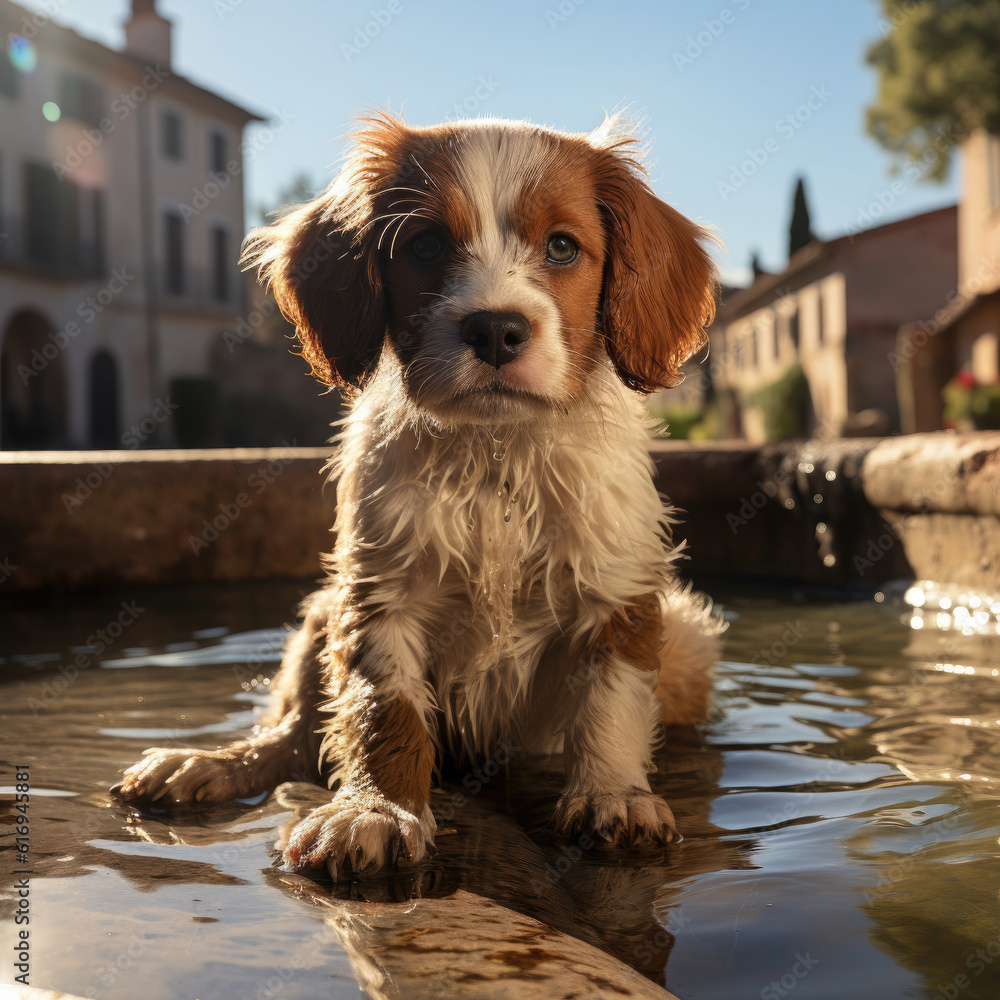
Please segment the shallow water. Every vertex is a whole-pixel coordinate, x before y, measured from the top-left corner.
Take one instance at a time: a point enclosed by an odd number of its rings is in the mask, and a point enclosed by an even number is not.
[[[555,773],[459,780],[434,796],[440,829],[435,859],[418,871],[336,888],[273,868],[273,842],[293,816],[294,799],[322,794],[297,785],[280,799],[177,812],[137,811],[112,802],[105,789],[149,745],[212,746],[251,727],[301,590],[284,585],[142,592],[57,604],[23,604],[0,613],[0,843],[6,862],[0,872],[0,981],[10,981],[15,908],[12,791],[15,765],[30,765],[30,984],[108,998],[358,997],[365,967],[411,961],[423,920],[444,921],[470,893],[501,904],[602,949],[683,998],[956,998],[993,1000],[1000,995],[1000,866],[997,862],[1000,707],[1000,638],[938,627],[924,614],[917,630],[899,598],[855,603],[718,594],[731,624],[717,678],[719,717],[699,733],[672,733],[655,783],[672,804],[685,840],[656,855],[606,854],[552,841],[539,829],[559,790]],[[522,965],[512,969],[512,995],[536,973]],[[67,683],[59,672],[79,656],[86,665]],[[387,900],[375,921],[360,900]],[[482,985],[444,995],[492,996]],[[452,964],[446,949],[421,957]],[[99,657],[87,649],[108,640]]]

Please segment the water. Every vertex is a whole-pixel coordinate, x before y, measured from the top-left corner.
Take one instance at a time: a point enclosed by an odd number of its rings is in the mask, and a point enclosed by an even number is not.
[[[300,589],[270,585],[128,593],[69,603],[21,604],[0,614],[1,845],[10,864],[2,866],[0,981],[9,981],[14,925],[12,767],[28,763],[31,783],[31,985],[108,998],[342,998],[363,996],[357,981],[384,967],[395,976],[419,960],[452,971],[481,920],[484,897],[595,946],[687,1000],[737,1000],[760,997],[995,1000],[1000,994],[1000,866],[997,862],[1000,638],[934,626],[933,615],[915,630],[901,601],[840,603],[721,594],[731,625],[717,679],[719,716],[700,733],[673,733],[655,784],[671,803],[686,840],[655,855],[604,854],[551,840],[539,830],[559,788],[554,772],[521,779],[486,772],[434,794],[440,829],[437,856],[421,871],[336,889],[274,867],[273,844],[298,804],[323,796],[321,790],[295,785],[285,797],[223,807],[142,813],[111,802],[105,789],[146,746],[173,743],[212,746],[248,729],[262,705]],[[505,996],[466,973],[428,995]],[[522,963],[512,970],[512,997],[540,974]],[[429,926],[448,927],[446,943],[422,948]]]

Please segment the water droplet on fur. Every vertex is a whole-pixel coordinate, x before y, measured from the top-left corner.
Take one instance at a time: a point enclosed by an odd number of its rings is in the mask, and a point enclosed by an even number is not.
[[[501,451],[495,451],[493,454],[493,458],[498,461],[502,461],[506,455]]]
[[[256,760],[259,757],[258,753],[253,753],[252,755],[252,759]]]
[[[502,489],[497,491],[497,496],[499,497],[503,497],[503,491]]]
[[[511,513],[509,510],[505,513],[504,517],[504,521],[506,522],[510,522],[511,518]]]
[[[492,637],[492,641],[495,643],[499,643],[500,639],[500,635],[498,633],[494,633]]]

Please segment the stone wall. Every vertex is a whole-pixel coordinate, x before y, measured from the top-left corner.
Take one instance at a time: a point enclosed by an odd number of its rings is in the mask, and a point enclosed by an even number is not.
[[[988,590],[1000,588],[1000,431],[972,434],[922,434],[874,441],[790,442],[759,448],[737,443],[650,442],[659,487],[679,509],[675,536],[688,542],[687,572],[700,579],[873,587],[891,579],[928,579]],[[0,456],[0,595],[26,591],[62,591],[104,585],[320,577],[320,552],[331,548],[335,498],[320,472],[328,453],[325,448],[188,451],[7,453]]]

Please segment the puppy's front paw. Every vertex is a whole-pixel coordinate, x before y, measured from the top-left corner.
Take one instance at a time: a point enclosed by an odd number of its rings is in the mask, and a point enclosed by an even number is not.
[[[681,841],[671,809],[661,797],[648,791],[633,787],[624,791],[583,794],[568,789],[558,802],[553,819],[556,830],[568,838],[587,832],[607,846],[646,847]]]
[[[325,864],[335,880],[346,862],[353,874],[377,872],[387,867],[417,864],[433,846],[433,836],[436,826],[431,810],[426,806],[416,815],[381,797],[359,801],[347,796],[338,795],[329,804],[316,808],[294,828],[284,849],[284,860],[295,868],[315,868]]]
[[[125,771],[121,781],[110,790],[125,801],[163,801],[172,803],[203,802],[225,802],[250,793],[250,774],[241,761],[223,757],[212,751],[165,748],[152,748],[145,751],[142,759]]]

